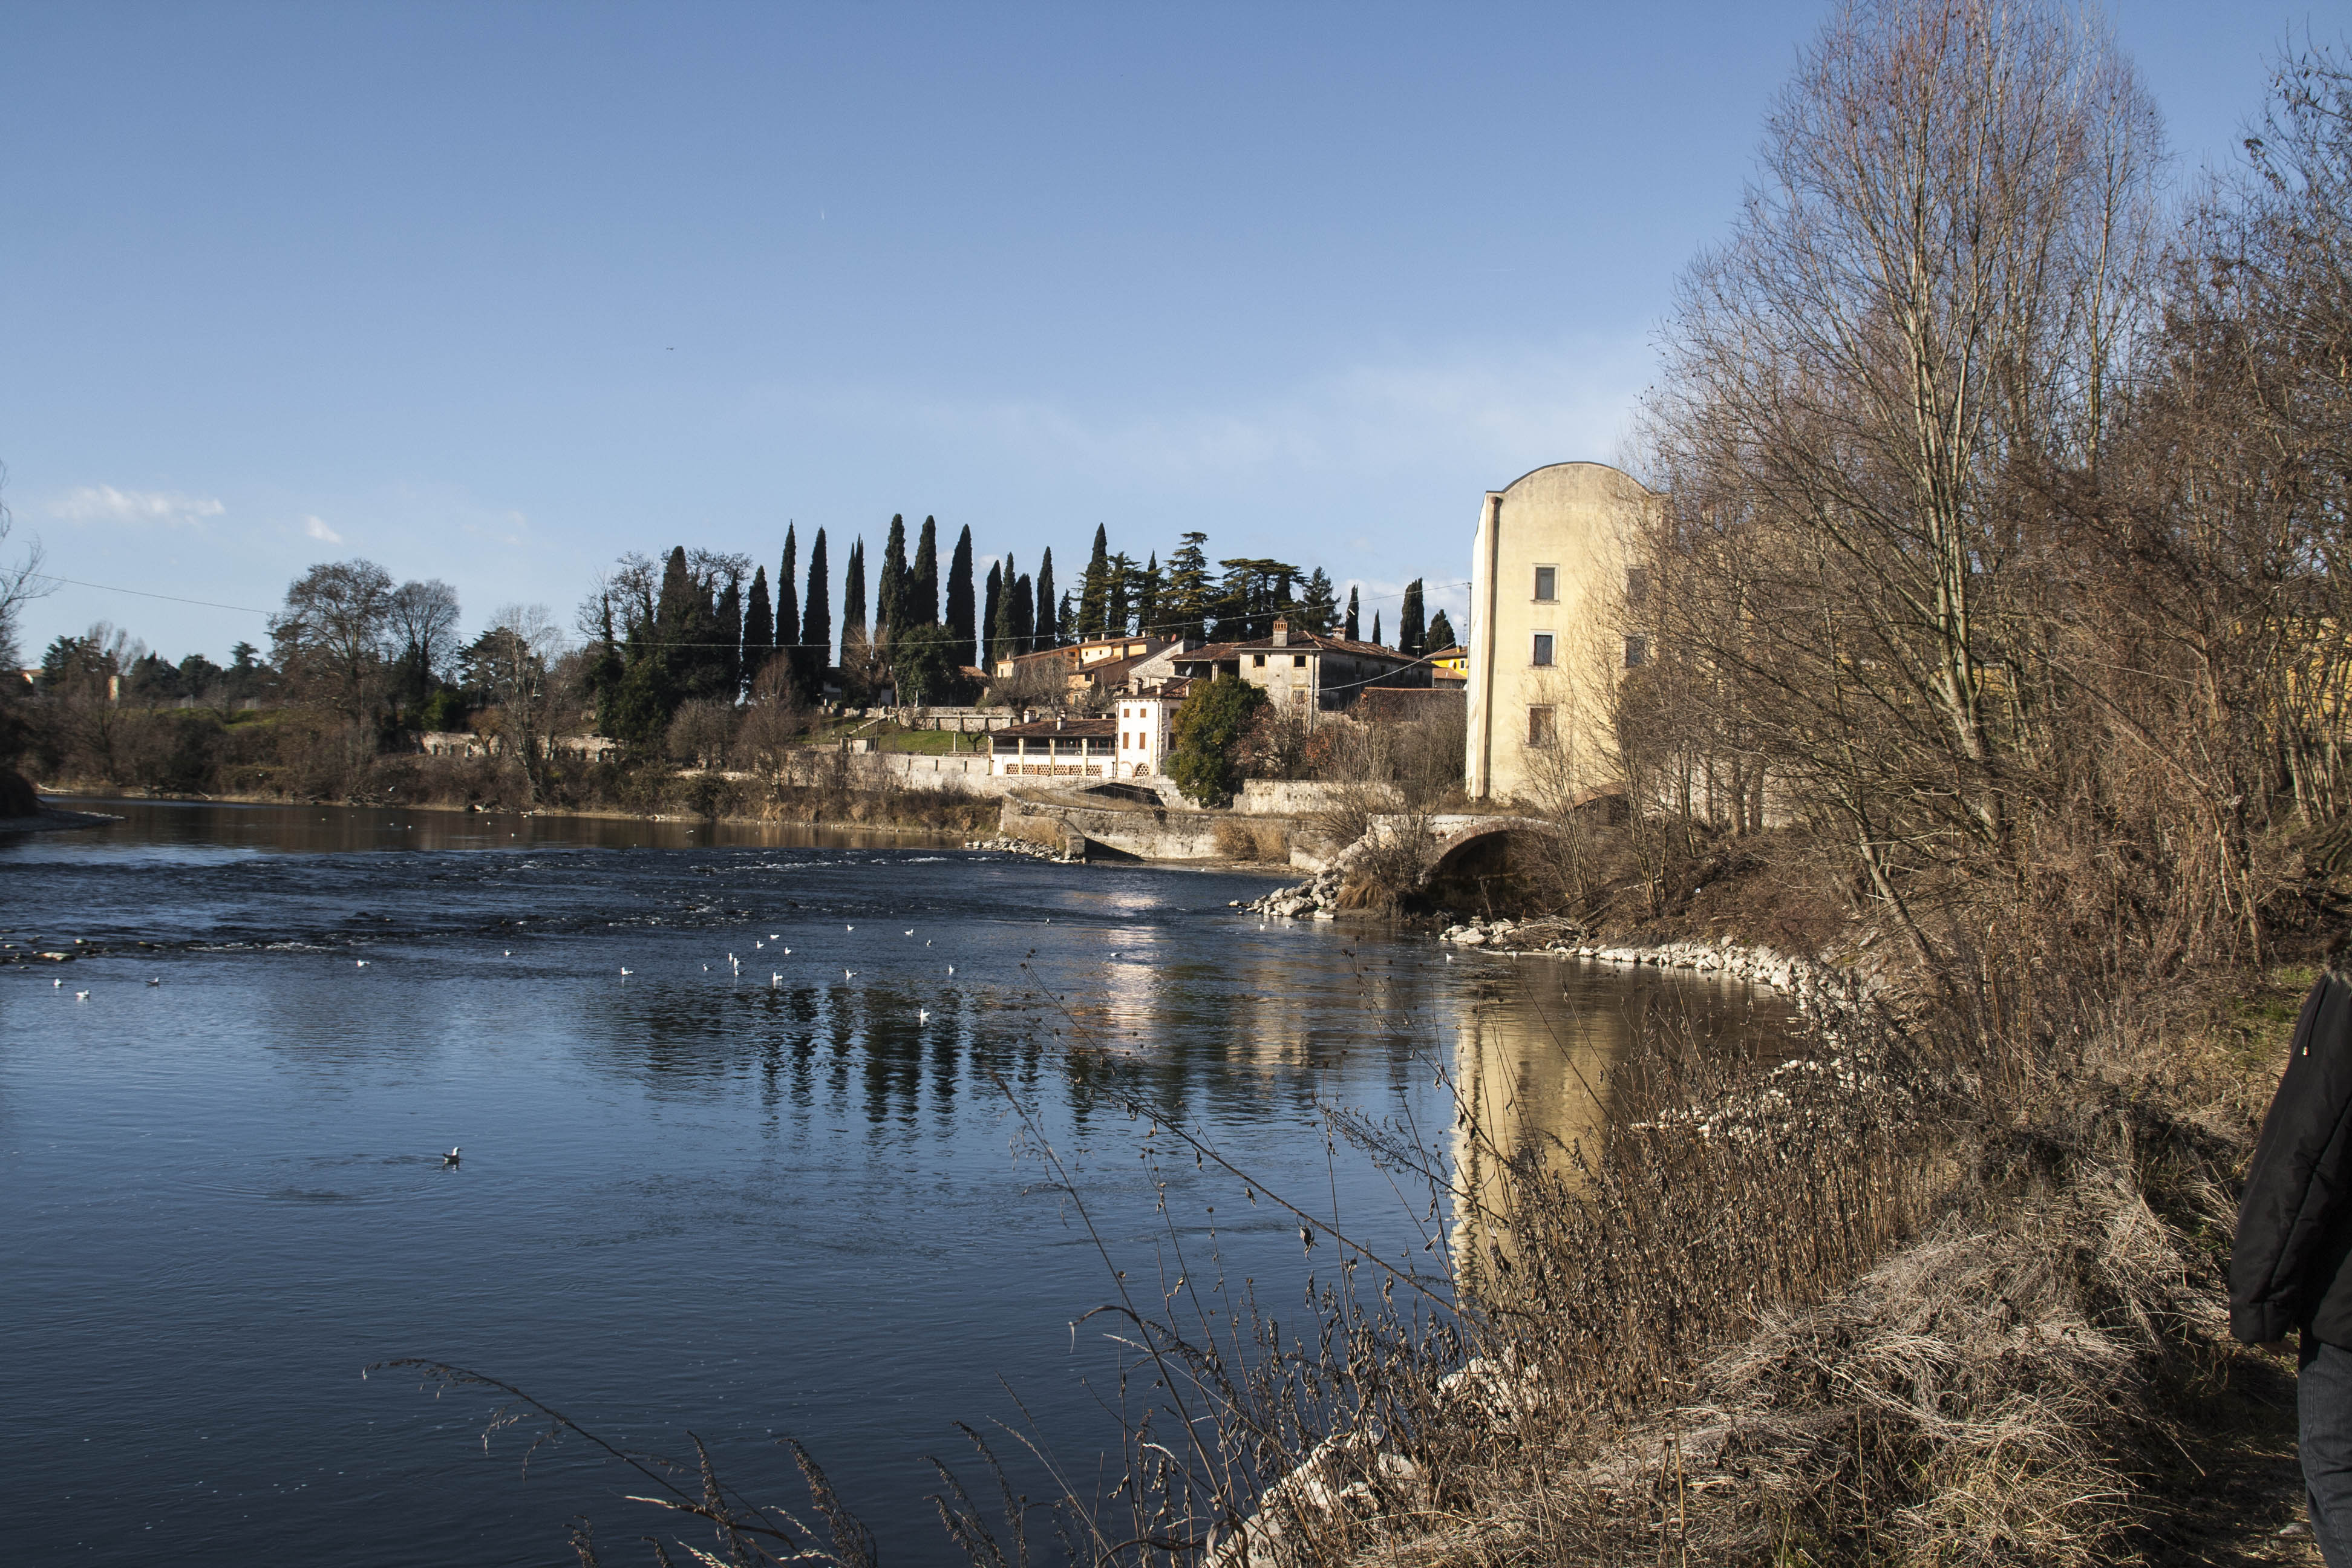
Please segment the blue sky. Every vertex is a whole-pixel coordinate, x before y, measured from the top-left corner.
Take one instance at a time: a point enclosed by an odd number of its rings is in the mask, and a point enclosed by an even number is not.
[[[1616,455],[1676,272],[1733,215],[1768,101],[1826,12],[1820,5],[0,5],[0,450],[18,538],[39,537],[52,573],[88,583],[266,610],[309,563],[356,554],[458,585],[473,626],[501,602],[544,602],[566,620],[593,576],[622,550],[701,544],[776,561],[787,519],[875,547],[893,511],[971,528],[982,556],[1052,549],[1068,584],[1098,522],[1138,558],[1199,527],[1215,555],[1271,554],[1359,580],[1392,634],[1401,584],[1463,579],[1480,494],[1548,461]],[[2288,29],[2341,37],[2347,8],[2119,3],[2108,18],[2165,110],[2179,181],[2230,158]],[[104,617],[173,657],[264,638],[261,616],[67,585],[31,608],[26,650]]]

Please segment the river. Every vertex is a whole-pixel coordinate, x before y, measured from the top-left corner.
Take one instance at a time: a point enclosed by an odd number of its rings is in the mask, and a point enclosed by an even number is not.
[[[662,1522],[620,1497],[645,1484],[572,1439],[521,1466],[527,1436],[478,1437],[490,1398],[421,1394],[415,1378],[361,1370],[399,1355],[445,1359],[512,1382],[613,1441],[675,1455],[697,1434],[754,1498],[798,1499],[778,1435],[803,1442],[876,1533],[885,1564],[960,1562],[923,1497],[938,1486],[922,1456],[961,1458],[952,1422],[1029,1419],[1089,1483],[1114,1430],[1097,1401],[1116,1365],[1100,1324],[1071,1325],[1110,1294],[1112,1266],[1148,1280],[1180,1243],[1278,1304],[1296,1301],[1312,1267],[1295,1220],[1209,1164],[1138,1158],[1140,1130],[1101,1089],[1107,1074],[1181,1113],[1238,1168],[1386,1255],[1435,1266],[1387,1177],[1326,1142],[1324,1105],[1400,1119],[1438,1147],[1453,1117],[1441,1070],[1517,1120],[1521,1136],[1575,1136],[1596,1121],[1595,1090],[1640,1009],[1669,1005],[1729,1032],[1786,1011],[1737,984],[1462,952],[1344,923],[1261,922],[1232,907],[1265,890],[1264,878],[1137,867],[1064,866],[886,836],[358,808],[70,802],[124,820],[90,831],[0,837],[1,952],[89,954],[0,966],[0,1561],[346,1565],[564,1564],[566,1520],[593,1515],[610,1562],[649,1560],[635,1537]],[[1010,1113],[1017,1097],[1067,1165],[1111,1256],[1108,1264]]]

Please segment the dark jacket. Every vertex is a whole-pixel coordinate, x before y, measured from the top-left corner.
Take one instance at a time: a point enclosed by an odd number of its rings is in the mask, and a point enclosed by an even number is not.
[[[2352,986],[2340,964],[2332,964],[2306,997],[2291,1042],[2285,1070],[2265,1119],[2240,1204],[2236,1239],[2230,1269],[2231,1332],[2241,1340],[2258,1342],[2280,1340],[2297,1328],[2326,1343],[2352,1350]]]

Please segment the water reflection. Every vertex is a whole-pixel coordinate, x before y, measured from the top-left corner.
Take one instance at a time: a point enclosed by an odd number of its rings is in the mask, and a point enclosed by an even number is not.
[[[1452,1240],[1456,1268],[1474,1287],[1490,1243],[1509,1255],[1507,1162],[1532,1158],[1570,1174],[1608,1133],[1619,1070],[1642,1040],[1663,1029],[1679,1032],[1723,1049],[1768,1051],[1795,1026],[1796,1009],[1775,992],[1745,983],[1645,969],[1632,973],[1585,962],[1530,959],[1517,961],[1465,1001],[1457,1028],[1454,1068],[1460,1111],[1449,1140],[1455,1175],[1455,1225]]]

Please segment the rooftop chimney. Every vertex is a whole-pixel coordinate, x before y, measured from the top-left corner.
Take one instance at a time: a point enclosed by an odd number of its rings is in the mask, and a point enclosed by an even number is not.
[[[1288,646],[1289,626],[1286,618],[1278,617],[1274,620],[1272,627],[1272,644],[1277,647]]]

